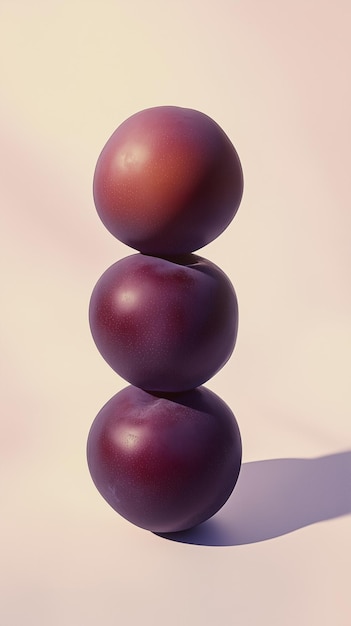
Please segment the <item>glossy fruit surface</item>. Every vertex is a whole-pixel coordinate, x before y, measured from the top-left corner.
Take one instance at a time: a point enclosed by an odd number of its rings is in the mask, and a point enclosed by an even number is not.
[[[238,325],[238,306],[234,289],[226,275],[213,263],[196,255],[187,255],[170,260],[138,254],[125,258],[112,265],[99,279],[92,293],[89,312],[90,326],[95,343],[101,354],[107,362],[119,375],[132,384],[145,390],[176,392],[195,388],[211,378],[228,360],[234,348]]]
[[[236,483],[240,471],[242,451],[240,433],[235,417],[227,405],[215,394],[203,387],[180,394],[157,395],[129,386],[114,396],[101,410],[93,422],[88,438],[87,451],[88,466],[95,485],[107,502],[122,516],[138,526],[156,532],[174,532],[192,527],[214,515],[228,499]]]
[[[141,111],[130,117],[119,126],[107,142],[100,155],[95,169],[93,189],[96,208],[101,219],[109,231],[122,242],[144,253],[159,256],[183,254],[197,250],[216,238],[231,222],[239,206],[243,191],[243,178],[241,165],[235,148],[219,125],[206,115],[196,110],[172,106],[162,106]]]

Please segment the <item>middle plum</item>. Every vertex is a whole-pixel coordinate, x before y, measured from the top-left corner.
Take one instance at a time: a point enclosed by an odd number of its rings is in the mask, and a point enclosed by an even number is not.
[[[89,318],[92,335],[98,349],[105,360],[119,375],[134,386],[150,391],[167,392],[181,392],[200,386],[220,370],[232,354],[235,345],[238,327],[238,305],[234,288],[225,273],[213,263],[199,256],[192,254],[177,257],[163,258],[134,254],[117,262],[105,271],[98,281],[91,296]]]

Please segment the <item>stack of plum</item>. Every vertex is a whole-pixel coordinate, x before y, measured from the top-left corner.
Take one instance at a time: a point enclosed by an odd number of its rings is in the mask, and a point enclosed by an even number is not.
[[[222,129],[208,116],[195,110],[162,105],[136,113],[117,128],[101,152],[94,175],[94,200],[100,218],[114,236],[139,252],[114,263],[98,280],[91,297],[89,313],[91,331],[98,350],[110,366],[130,384],[108,401],[94,420],[88,436],[87,455],[90,473],[99,492],[120,515],[138,526],[155,532],[166,533],[188,529],[211,517],[224,505],[234,488],[240,471],[242,451],[240,432],[232,411],[219,397],[202,385],[221,369],[233,352],[238,329],[238,306],[234,289],[226,275],[213,263],[192,253],[219,236],[232,220],[239,206],[243,190],[242,168],[236,150]]]

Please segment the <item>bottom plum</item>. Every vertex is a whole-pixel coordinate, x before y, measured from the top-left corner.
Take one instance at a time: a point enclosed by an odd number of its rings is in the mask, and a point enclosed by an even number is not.
[[[147,392],[130,385],[111,398],[98,414],[90,429],[87,445],[87,456],[90,473],[98,490],[108,503],[122,516],[135,525],[154,532],[167,533],[189,529],[213,516],[225,503],[234,489],[241,467],[242,449],[240,433],[237,422],[231,410],[218,396],[204,387],[181,393],[161,394]]]

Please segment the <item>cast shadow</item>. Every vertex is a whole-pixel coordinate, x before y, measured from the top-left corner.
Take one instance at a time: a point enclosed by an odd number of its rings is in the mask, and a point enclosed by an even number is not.
[[[232,495],[222,509],[211,519],[190,530],[175,533],[159,534],[159,536],[175,541],[192,544],[212,546],[233,546],[260,542],[283,535],[312,524],[346,515],[351,513],[351,450],[331,455],[309,459],[290,458],[259,461],[243,464],[237,484]]]

